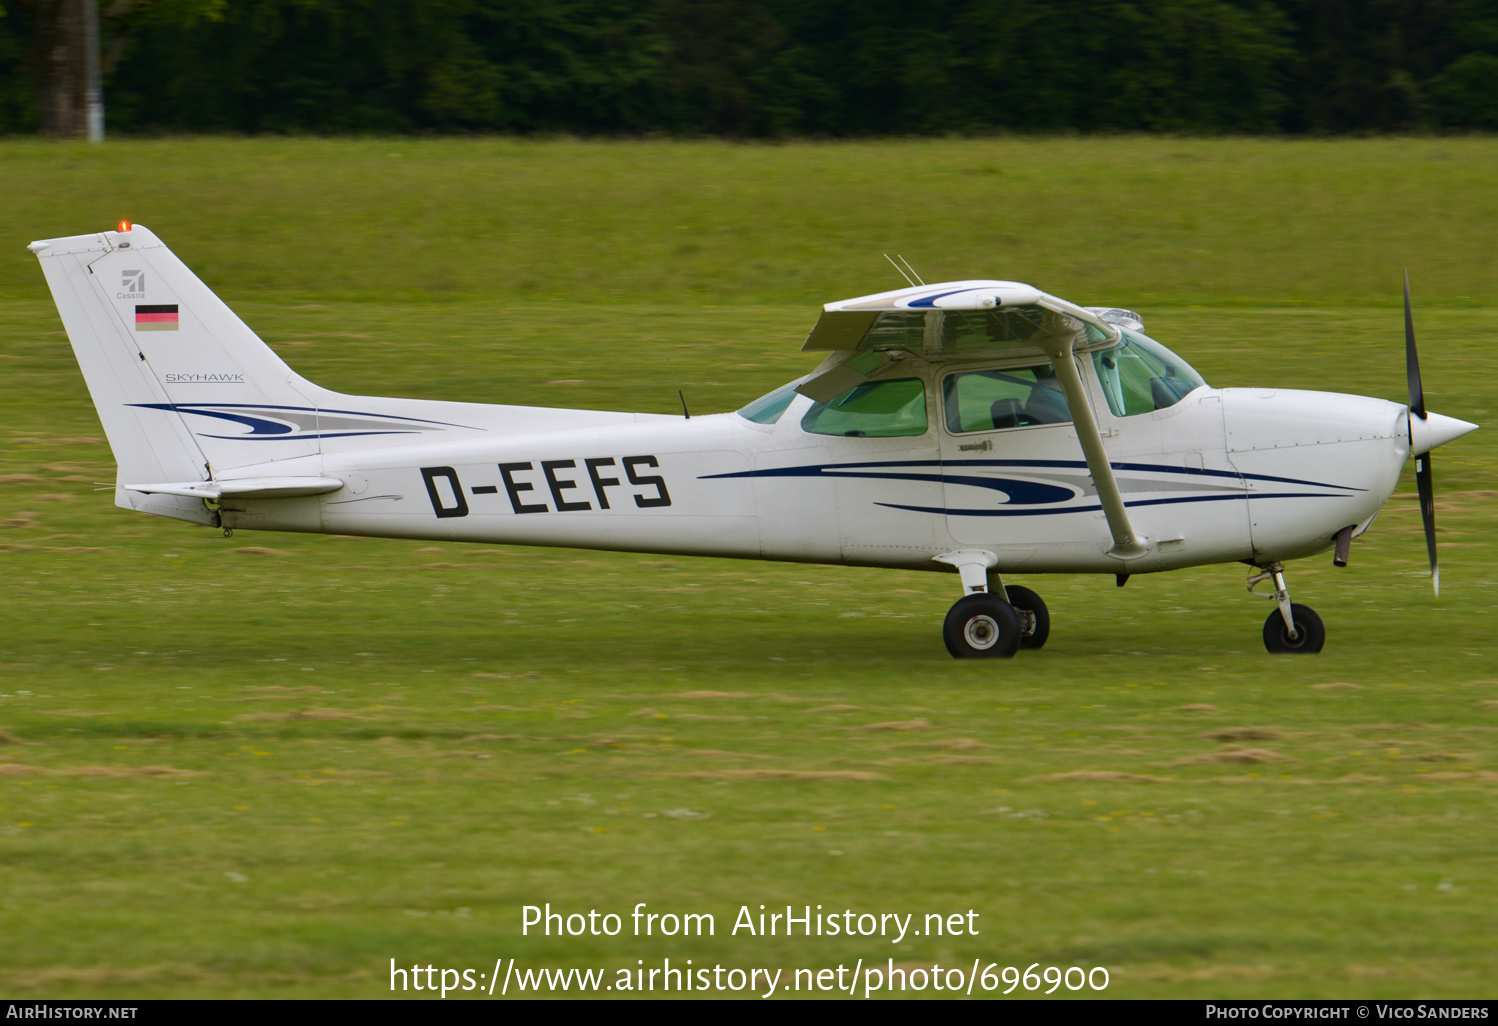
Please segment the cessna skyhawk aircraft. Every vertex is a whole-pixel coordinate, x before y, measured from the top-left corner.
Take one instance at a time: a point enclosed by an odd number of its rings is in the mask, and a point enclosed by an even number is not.
[[[828,355],[813,372],[731,413],[694,417],[348,396],[325,390],[294,373],[148,229],[122,222],[117,231],[33,242],[118,465],[117,506],[213,527],[572,547],[955,571],[964,592],[946,617],[943,640],[956,657],[1002,657],[1045,644],[1051,626],[1046,606],[1032,590],[1002,583],[1005,572],[1133,575],[1236,560],[1253,566],[1248,588],[1271,581],[1276,605],[1262,632],[1270,652],[1317,652],[1326,640],[1321,618],[1288,595],[1282,564],[1332,548],[1337,566],[1391,495],[1406,459],[1414,457],[1432,573],[1437,573],[1429,451],[1477,426],[1425,410],[1405,286],[1409,405],[1342,394],[1267,388],[1212,389],[1185,361],[1142,333],[1142,318],[1127,310],[1080,307],[1017,282],[980,280],[923,285],[827,304],[803,349]]]

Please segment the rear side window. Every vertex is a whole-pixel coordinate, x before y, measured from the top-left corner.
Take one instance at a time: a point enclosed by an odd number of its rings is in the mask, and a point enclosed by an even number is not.
[[[928,425],[924,384],[920,379],[899,379],[866,383],[849,390],[828,403],[815,403],[803,417],[800,425],[808,433],[827,435],[865,437],[915,436],[926,433]]]

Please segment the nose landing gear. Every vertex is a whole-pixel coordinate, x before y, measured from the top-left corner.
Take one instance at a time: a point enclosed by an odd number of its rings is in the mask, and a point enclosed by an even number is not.
[[[1267,650],[1272,653],[1293,653],[1310,654],[1319,653],[1324,646],[1326,633],[1322,620],[1311,607],[1292,603],[1285,583],[1282,564],[1275,562],[1248,578],[1249,593],[1276,600],[1279,608],[1270,614],[1264,625],[1263,638]],[[1272,580],[1275,591],[1271,594],[1256,592],[1254,587],[1266,580]]]

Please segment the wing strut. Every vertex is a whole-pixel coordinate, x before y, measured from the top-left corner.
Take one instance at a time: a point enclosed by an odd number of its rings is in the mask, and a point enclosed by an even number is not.
[[[1103,444],[1101,435],[1072,352],[1076,334],[1049,337],[1045,341],[1063,389],[1083,453],[1114,540],[1108,554],[1124,560],[1139,558],[1149,552],[1149,540],[1136,532],[1130,521]]]

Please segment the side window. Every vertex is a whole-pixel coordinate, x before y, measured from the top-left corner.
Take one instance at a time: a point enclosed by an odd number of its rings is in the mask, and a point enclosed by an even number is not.
[[[1065,399],[1051,363],[1029,367],[952,374],[943,379],[943,398],[947,429],[954,434],[987,431],[1039,424],[1068,423],[1071,419]]]
[[[917,436],[925,433],[928,425],[924,384],[920,379],[880,380],[859,385],[829,402],[813,404],[801,421],[801,428],[809,433],[826,435],[868,437]]]

